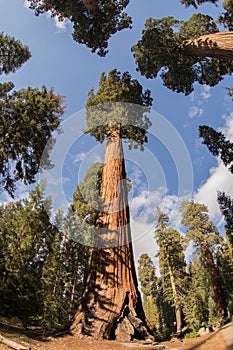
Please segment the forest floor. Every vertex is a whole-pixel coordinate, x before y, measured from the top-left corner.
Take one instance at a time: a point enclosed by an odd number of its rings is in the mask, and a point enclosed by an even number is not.
[[[173,339],[170,341],[162,342],[157,345],[144,345],[132,342],[130,343],[125,343],[114,341],[98,341],[90,339],[78,339],[76,336],[66,335],[54,337],[50,336],[44,336],[37,331],[26,331],[21,328],[8,326],[0,322],[0,334],[8,339],[13,340],[21,344],[30,346],[31,350],[131,350],[141,350],[145,349],[152,350],[162,349],[173,350],[233,350],[233,323],[230,323],[211,333],[197,338],[183,339],[183,341]],[[0,344],[0,350],[9,350],[10,347]]]

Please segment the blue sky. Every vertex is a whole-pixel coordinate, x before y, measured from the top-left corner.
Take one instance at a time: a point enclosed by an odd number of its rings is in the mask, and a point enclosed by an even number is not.
[[[104,152],[104,146],[99,146],[95,140],[81,134],[84,117],[84,108],[88,92],[93,86],[96,90],[101,72],[116,68],[122,72],[129,71],[134,79],[138,79],[145,89],[150,89],[154,100],[152,108],[153,126],[149,134],[149,139],[144,155],[128,152],[125,147],[128,176],[132,177],[133,187],[130,197],[130,205],[132,221],[132,230],[135,244],[136,256],[143,252],[147,251],[153,255],[154,248],[152,243],[154,218],[157,205],[169,213],[174,226],[180,227],[178,205],[183,199],[184,193],[179,193],[182,183],[193,177],[193,185],[189,192],[194,199],[209,206],[211,218],[221,227],[222,222],[216,201],[216,190],[225,190],[228,194],[233,195],[232,178],[220,162],[211,155],[198,137],[198,126],[205,124],[224,131],[228,138],[233,139],[233,123],[232,102],[227,94],[225,87],[233,86],[232,77],[227,77],[217,86],[213,88],[196,85],[193,94],[186,96],[172,92],[163,86],[160,78],[148,80],[137,73],[130,47],[140,39],[145,22],[148,17],[160,18],[171,15],[179,19],[187,19],[195,12],[207,13],[215,18],[220,9],[210,5],[202,5],[197,11],[192,8],[186,9],[176,0],[131,0],[126,12],[133,17],[133,30],[126,29],[113,36],[109,42],[109,52],[105,58],[99,57],[84,46],[74,42],[71,35],[72,29],[69,23],[57,23],[46,14],[36,17],[31,10],[27,9],[23,0],[0,0],[0,21],[1,31],[14,36],[31,49],[32,57],[25,65],[14,74],[2,77],[2,81],[13,81],[17,89],[29,86],[38,87],[42,86],[53,87],[55,92],[63,96],[67,107],[64,119],[79,136],[68,143],[62,164],[62,187],[65,201],[69,202],[78,180],[81,180],[87,166],[92,161],[102,161]],[[19,185],[18,196],[22,196],[28,189]],[[2,200],[8,200],[7,194],[2,194]],[[53,177],[54,187],[59,179]]]

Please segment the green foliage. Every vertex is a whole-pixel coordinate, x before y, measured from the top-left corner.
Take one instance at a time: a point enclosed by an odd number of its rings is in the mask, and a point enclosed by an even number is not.
[[[222,5],[225,10],[225,12],[219,16],[218,21],[219,23],[223,24],[225,28],[231,31],[233,30],[233,4],[232,0],[224,0],[222,3]]]
[[[232,315],[233,309],[233,292],[232,288],[233,282],[233,256],[232,245],[229,244],[228,240],[227,238],[223,245],[221,245],[220,249],[218,249],[216,256],[217,265],[218,265],[219,274],[221,277],[222,282],[224,289],[225,294],[227,301],[229,310],[231,315]]]
[[[35,190],[30,193],[30,197],[23,201],[13,202],[1,207],[1,214],[0,235],[1,246],[0,250],[1,258],[0,278],[1,282],[0,294],[1,306],[1,314],[9,316],[18,316],[25,324],[34,315],[41,312],[41,277],[43,266],[50,248],[53,232],[53,227],[49,220],[49,208],[50,206],[49,199],[45,200],[41,198],[41,189],[38,185]]]
[[[151,126],[151,122],[145,113],[149,111],[152,101],[149,90],[143,91],[141,84],[137,80],[133,80],[128,72],[122,74],[115,69],[108,73],[107,77],[105,73],[101,74],[98,91],[94,93],[93,89],[90,90],[88,99],[86,105],[87,110],[86,113],[87,127],[86,132],[95,137],[99,142],[103,142],[106,136],[114,123],[120,124],[120,137],[128,140],[129,146],[135,148],[139,147],[143,148],[143,143],[147,141],[146,130]]]
[[[174,316],[174,310],[172,306],[166,301],[165,294],[166,294],[165,285],[163,282],[162,278],[158,278],[156,275],[156,270],[150,257],[146,254],[142,254],[139,259],[138,263],[139,263],[138,269],[139,279],[143,296],[143,307],[147,318],[151,325],[155,330],[157,337],[163,339],[167,339],[173,331],[173,328],[171,328],[175,319]]]
[[[86,174],[83,181],[78,184],[76,190],[73,195],[73,207],[75,211],[76,217],[77,222],[79,226],[79,237],[73,237],[75,240],[87,245],[92,246],[94,238],[95,232],[96,220],[99,213],[101,209],[101,203],[100,192],[102,175],[103,165],[102,163],[95,163],[91,165]]]
[[[226,224],[225,227],[226,231],[227,243],[229,244],[232,255],[233,257],[233,199],[229,196],[228,196],[223,192],[218,192],[218,201],[220,208],[221,211],[225,219]]]
[[[40,167],[43,169],[51,166],[49,158],[49,152],[53,144],[52,132],[58,128],[60,121],[60,116],[65,109],[61,105],[62,101],[61,97],[54,94],[53,90],[47,90],[45,86],[40,90],[36,88],[29,88],[18,91],[11,91],[13,87],[13,83],[4,83],[0,85],[0,116],[1,114],[0,129],[1,136],[0,145],[0,172],[1,176],[0,181],[1,187],[8,191],[12,197],[16,187],[15,183],[20,180],[27,184],[33,183]]]
[[[182,216],[183,214],[182,224],[188,227],[186,234],[188,240],[191,240],[196,248],[196,251],[202,260],[204,265],[208,272],[211,282],[212,286],[217,309],[219,313],[222,317],[226,317],[227,313],[227,305],[226,296],[224,292],[223,284],[222,279],[219,273],[218,267],[215,260],[216,252],[223,242],[223,238],[220,235],[217,229],[214,225],[209,219],[208,213],[208,209],[205,205],[192,202],[184,201],[181,207]]]
[[[218,84],[223,78],[224,74],[231,74],[233,70],[232,62],[224,59],[204,57],[197,57],[185,55],[185,40],[193,39],[205,34],[213,34],[219,31],[217,26],[213,19],[209,16],[201,14],[195,14],[186,22],[177,20],[170,16],[160,19],[153,19],[151,18],[146,21],[145,28],[142,33],[142,39],[137,42],[132,48],[137,66],[137,70],[143,75],[149,78],[156,78],[159,72],[165,86],[177,92],[182,92],[187,95],[191,93],[194,89],[193,85],[196,81],[200,84],[205,84],[211,86]]]
[[[142,254],[139,259],[138,264],[139,264],[138,268],[139,282],[140,280],[141,290],[143,294],[143,306],[146,316],[152,327],[156,330],[159,326],[159,312],[158,307],[155,302],[155,298],[154,297],[156,292],[157,286],[157,282],[156,271],[153,263],[150,257],[146,254]]]
[[[199,333],[196,331],[194,330],[185,334],[185,339],[195,338],[200,337]]]
[[[0,33],[0,75],[3,74],[8,74],[12,72],[14,73],[17,69],[31,57],[31,54],[28,47],[23,45],[20,41],[3,33]]]
[[[24,325],[31,324],[43,325],[47,327],[60,328],[67,327],[77,309],[84,288],[89,257],[89,249],[73,240],[74,235],[73,231],[78,232],[78,228],[73,211],[69,211],[66,217],[60,212],[56,213],[55,224],[50,221],[51,211],[51,198],[44,198],[43,191],[43,182],[30,192],[29,197],[22,201],[13,202],[0,206],[0,316],[18,317]]]
[[[61,0],[46,0],[42,2],[39,0],[29,0],[30,8],[35,10],[35,14],[38,15],[45,12],[49,12],[52,16],[58,16],[59,20],[67,19],[73,24],[73,39],[79,43],[84,44],[94,52],[101,56],[105,56],[108,51],[107,49],[108,45],[108,39],[114,34],[122,29],[131,27],[132,20],[124,11],[130,0],[116,0],[112,1],[106,0],[97,0],[92,2],[96,4],[96,9],[94,12],[88,11],[83,2],[84,1],[68,0],[65,1]]]
[[[232,174],[233,172],[233,143],[226,139],[223,133],[215,131],[214,129],[208,126],[202,125],[204,126],[199,126],[199,136],[203,138],[203,139],[202,143],[206,145],[211,153],[215,156],[220,156],[220,157],[226,167],[227,166],[229,165],[229,170]]]
[[[174,278],[175,287],[177,295],[176,302],[181,299],[183,292],[182,286],[185,282],[185,270],[186,266],[184,252],[184,243],[180,233],[176,230],[170,227],[169,219],[167,215],[161,212],[159,208],[158,209],[157,219],[156,217],[157,222],[155,230],[155,235],[156,241],[159,247],[158,257],[159,257],[160,272],[163,279],[164,287],[164,296],[167,301],[173,305],[174,305],[174,290],[172,289],[171,274]]]
[[[210,2],[214,4],[217,4],[218,2],[218,0],[181,0],[181,3],[185,5],[186,7],[193,6],[197,9],[199,5],[200,5],[206,2]]]
[[[46,263],[43,267],[42,279],[43,311],[40,322],[47,327],[63,328],[68,326],[73,318],[79,305],[85,284],[89,258],[89,248],[74,240],[75,235],[79,234],[79,228],[74,211],[70,208],[66,216],[61,213],[57,213],[55,223],[57,228],[53,238],[52,245]]]
[[[181,206],[182,218],[182,224],[188,227],[186,234],[187,239],[192,241],[194,245],[197,249],[199,251],[203,241],[206,241],[209,247],[213,250],[216,246],[222,242],[222,239],[215,225],[209,220],[208,209],[204,204],[199,204],[192,201],[184,201]]]
[[[156,280],[155,268],[151,259],[147,254],[142,254],[139,259],[138,264],[139,264],[138,268],[139,280],[141,285],[141,289],[142,293],[146,296],[149,296],[153,294],[153,285],[155,284]]]
[[[202,324],[208,324],[209,313],[208,306],[208,298],[213,295],[209,277],[206,272],[206,270],[203,263],[199,257],[195,257],[189,265],[187,271],[186,294],[182,304],[186,322],[189,328],[194,331],[198,331]]]

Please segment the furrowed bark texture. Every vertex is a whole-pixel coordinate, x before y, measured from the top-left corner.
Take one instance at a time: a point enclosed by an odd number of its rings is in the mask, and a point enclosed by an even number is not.
[[[223,317],[227,317],[227,305],[222,287],[219,277],[218,272],[215,265],[212,254],[210,250],[206,241],[202,241],[201,244],[201,248],[203,255],[205,259],[206,265],[210,276],[211,282],[213,289],[216,304],[219,314]]]
[[[121,139],[119,135],[119,131],[116,130],[109,133],[107,141],[104,165],[102,176],[102,182],[101,197],[103,201],[103,209],[97,221],[96,238],[96,244],[99,248],[93,248],[89,274],[86,289],[84,293],[80,307],[76,315],[72,328],[73,334],[85,334],[98,339],[115,339],[127,341],[134,339],[144,339],[149,336],[152,332],[145,318],[140,295],[137,286],[137,281],[134,263],[133,253],[129,220],[129,210],[127,200],[127,185],[122,143]]]
[[[216,58],[221,58],[231,60],[233,60],[233,32],[220,32],[218,33],[210,34],[201,36],[197,38],[188,40],[182,44],[181,49],[183,54],[189,56],[207,57]]]

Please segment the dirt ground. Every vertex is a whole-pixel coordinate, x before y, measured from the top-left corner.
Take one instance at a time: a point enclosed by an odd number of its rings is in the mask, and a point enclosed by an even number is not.
[[[163,349],[185,350],[233,350],[233,324],[228,324],[219,330],[204,336],[198,338],[184,339],[182,342],[176,339],[166,342],[159,343],[158,345],[145,345],[137,343],[123,343],[115,341],[97,341],[90,339],[79,339],[70,335],[65,335],[58,337],[43,337],[36,335],[34,336],[32,332],[28,335],[20,333],[20,330],[10,330],[5,327],[1,327],[0,323],[0,331],[1,335],[24,345],[29,344],[32,350],[125,350],[160,349],[165,348]],[[0,344],[0,350],[10,350],[7,346]]]

